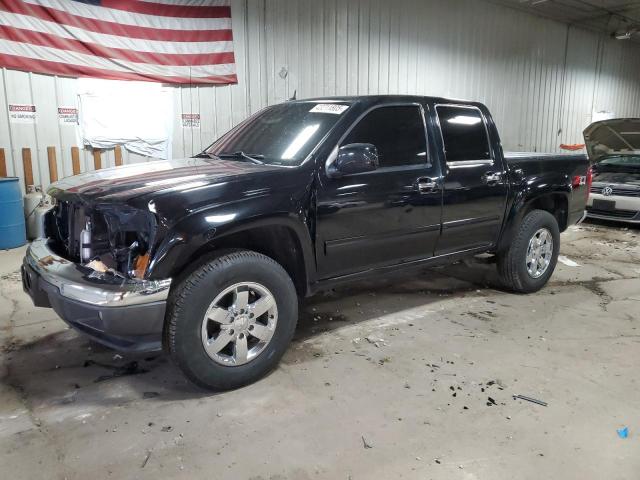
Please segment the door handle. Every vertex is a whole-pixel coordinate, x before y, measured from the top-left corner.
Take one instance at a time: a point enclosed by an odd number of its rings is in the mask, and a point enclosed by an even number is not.
[[[503,172],[488,172],[483,175],[483,181],[489,185],[495,185],[501,182],[503,174]]]
[[[437,181],[432,178],[428,177],[421,177],[417,179],[417,189],[421,194],[434,192],[437,189],[438,185]]]

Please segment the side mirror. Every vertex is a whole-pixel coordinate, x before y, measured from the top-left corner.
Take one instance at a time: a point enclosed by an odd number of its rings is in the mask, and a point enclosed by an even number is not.
[[[374,145],[365,143],[356,143],[343,146],[339,148],[336,160],[330,168],[330,172],[331,176],[339,176],[367,172],[375,170],[379,167],[379,162],[377,149]]]

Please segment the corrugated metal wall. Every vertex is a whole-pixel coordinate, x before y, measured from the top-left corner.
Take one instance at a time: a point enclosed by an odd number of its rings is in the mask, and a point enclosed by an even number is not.
[[[232,126],[264,106],[285,100],[297,92],[298,99],[312,96],[399,93],[436,95],[485,101],[494,114],[507,150],[556,151],[561,143],[581,143],[581,130],[590,123],[592,111],[609,110],[620,116],[640,116],[640,46],[478,0],[233,0],[232,10],[239,85],[215,87],[175,87],[174,157],[195,154]],[[71,174],[70,147],[77,143],[74,127],[58,126],[57,107],[76,104],[76,80],[3,70],[0,106],[6,112],[8,103],[37,104],[38,125],[9,124],[7,115],[0,116],[0,145],[8,154],[8,174],[22,176],[21,148],[32,148],[36,183],[48,184],[46,146],[57,146],[60,176]],[[180,113],[201,113],[201,129],[182,129]],[[94,168],[90,152],[84,151],[82,170]],[[143,157],[125,154],[125,163],[147,160]],[[107,152],[102,165],[113,165],[113,152]]]

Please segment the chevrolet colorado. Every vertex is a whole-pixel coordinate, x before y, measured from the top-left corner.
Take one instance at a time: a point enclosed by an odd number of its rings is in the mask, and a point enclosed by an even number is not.
[[[482,253],[493,253],[504,285],[514,292],[535,292],[545,285],[555,268],[560,245],[560,232],[582,219],[590,187],[589,161],[583,155],[504,154],[496,126],[484,104],[429,97],[403,96],[370,96],[292,101],[263,109],[231,130],[194,158],[124,166],[67,178],[49,187],[56,206],[45,216],[45,237],[31,243],[22,267],[23,286],[38,307],[51,307],[70,325],[108,346],[124,350],[165,349],[189,379],[210,390],[235,388],[257,380],[276,366],[292,338],[298,317],[298,299],[342,283],[410,268],[444,264]]]

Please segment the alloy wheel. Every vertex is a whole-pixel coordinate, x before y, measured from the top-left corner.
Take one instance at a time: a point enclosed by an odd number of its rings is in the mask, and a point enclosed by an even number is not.
[[[531,238],[528,245],[526,257],[526,266],[528,274],[533,278],[539,278],[546,272],[551,262],[553,254],[553,238],[551,232],[546,228],[539,228]]]
[[[227,366],[236,366],[245,364],[250,362],[263,352],[273,337],[278,319],[277,305],[274,296],[265,286],[255,283],[244,282],[235,284],[227,288],[217,295],[207,310],[202,322],[201,333],[203,346],[208,356],[217,363]]]

